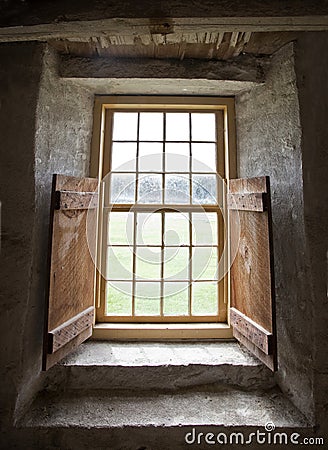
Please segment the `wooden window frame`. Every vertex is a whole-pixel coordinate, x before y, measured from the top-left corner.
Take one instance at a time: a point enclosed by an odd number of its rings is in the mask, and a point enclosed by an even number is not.
[[[110,155],[108,150],[111,146],[111,112],[118,111],[177,111],[195,112],[200,111],[219,112],[223,113],[223,131],[222,152],[218,152],[219,159],[219,169],[218,173],[229,185],[229,178],[236,178],[236,151],[235,128],[234,98],[221,97],[181,97],[159,96],[154,97],[148,96],[96,96],[94,108],[94,121],[90,168],[90,176],[98,178],[99,182],[106,175],[106,171],[110,168]],[[206,322],[206,317],[202,323],[190,323],[190,317],[177,323],[167,321],[161,323],[163,319],[158,321],[155,315],[153,323],[135,323],[139,318],[134,322],[122,322],[122,318],[109,317],[105,323],[103,311],[99,314],[102,307],[99,300],[101,296],[104,286],[100,273],[96,270],[95,297],[96,312],[97,317],[93,332],[93,337],[109,339],[115,338],[120,339],[132,339],[137,338],[154,339],[227,338],[232,338],[232,331],[229,321],[230,293],[230,274],[228,273],[221,284],[221,297],[224,301],[226,314],[222,322]],[[229,241],[229,230],[228,215],[225,214],[226,235],[225,239]],[[100,241],[103,230],[99,230],[99,237]],[[230,264],[227,255],[226,265]],[[100,263],[100,254],[96,259]]]

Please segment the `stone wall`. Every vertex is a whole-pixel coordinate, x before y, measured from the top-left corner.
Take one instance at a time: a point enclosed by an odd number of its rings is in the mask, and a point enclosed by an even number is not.
[[[2,44],[0,48],[0,95],[1,177],[1,245],[0,272],[1,276],[0,305],[1,353],[0,376],[1,418],[5,425],[11,421],[16,399],[22,387],[23,360],[29,356],[26,349],[26,337],[27,315],[32,302],[31,291],[33,276],[33,256],[35,252],[34,232],[36,203],[35,194],[35,135],[37,124],[36,114],[41,73],[43,45],[37,44]]]
[[[328,40],[328,32],[324,33],[306,33],[298,42],[296,46],[296,66],[297,82],[301,115],[302,135],[302,155],[304,190],[304,212],[306,236],[308,249],[307,260],[310,270],[310,276],[307,281],[311,290],[308,301],[314,305],[313,316],[314,359],[313,363],[314,375],[314,395],[316,406],[316,413],[315,422],[319,425],[317,434],[324,433],[328,437],[328,401],[327,397],[328,387],[328,361],[327,354],[328,332],[327,268],[328,192],[328,128],[327,124],[328,112],[328,56],[327,52]],[[305,333],[303,339],[304,344],[309,337]]]
[[[0,46],[1,67],[0,72],[0,126],[3,179],[1,195],[3,224],[2,231],[3,248],[1,261],[2,295],[0,306],[1,329],[4,335],[1,360],[2,378],[9,381],[1,383],[4,413],[2,417],[9,420],[16,407],[16,416],[42,384],[41,364],[45,295],[46,266],[51,183],[53,173],[81,176],[88,176],[93,107],[93,95],[83,87],[62,81],[57,75],[56,54],[45,45],[32,44],[4,44]]]
[[[57,74],[57,57],[55,52],[45,46],[36,117],[35,155],[35,219],[33,265],[33,282],[31,288],[31,304],[26,313],[26,353],[28,357],[23,359],[24,365],[24,383],[25,389],[17,406],[26,402],[26,395],[30,396],[30,392],[26,388],[31,384],[32,391],[35,377],[40,372],[45,295],[45,283],[47,276],[47,268],[45,262],[48,249],[49,234],[48,230],[51,186],[53,173],[57,173],[75,176],[88,176],[93,114],[93,96],[84,88],[61,80]]]
[[[303,180],[302,163],[302,133],[300,119],[300,111],[294,63],[294,44],[289,44],[274,55],[265,85],[260,86],[237,97],[236,104],[238,155],[238,176],[243,177],[269,175],[271,182],[276,295],[279,366],[278,379],[283,390],[291,396],[294,402],[304,414],[313,419],[312,365],[313,351],[313,302],[311,298],[309,259],[304,218]]]

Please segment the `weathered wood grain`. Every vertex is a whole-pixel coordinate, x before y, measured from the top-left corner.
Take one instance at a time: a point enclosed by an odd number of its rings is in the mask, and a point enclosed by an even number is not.
[[[271,305],[271,285],[270,262],[268,240],[268,233],[266,213],[262,213],[243,211],[230,211],[231,222],[234,222],[234,216],[238,214],[239,218],[241,231],[238,250],[231,269],[231,305],[269,331],[272,332],[271,324],[272,320]]]
[[[227,200],[228,204],[228,208],[234,210],[242,210],[262,212],[266,209],[266,194],[260,193],[247,193],[245,194],[228,194],[228,198]]]
[[[69,320],[53,330],[49,331],[48,336],[48,353],[54,353],[73,339],[79,334],[88,328],[93,325],[94,313],[94,308],[92,305],[91,307]]]
[[[49,352],[46,356],[43,363],[43,370],[47,370],[50,368],[67,355],[72,352],[76,350],[79,346],[82,343],[86,340],[92,335],[93,331],[92,327],[89,327],[83,331],[79,334],[73,339],[64,346],[59,349],[54,353],[50,354]]]
[[[262,351],[266,354],[270,354],[272,351],[272,334],[267,331],[251,320],[235,308],[230,308],[230,319],[231,323],[234,328],[234,332],[236,330],[243,334],[247,339],[255,345]]]
[[[98,180],[94,178],[90,178],[86,177],[83,178],[63,175],[56,174],[54,175],[56,184],[56,189],[54,190],[61,191],[86,192],[95,192],[98,184]]]
[[[84,192],[62,191],[56,191],[56,200],[55,209],[70,210],[79,210],[83,209],[96,208],[97,206],[98,197],[96,193],[92,192]]]
[[[229,194],[253,194],[257,193],[258,194],[267,193],[267,177],[255,177],[251,178],[242,178],[234,179],[230,180],[229,187]]]
[[[49,44],[62,54],[88,58],[101,58],[103,63],[108,58],[116,58],[115,66],[120,58],[127,59],[131,58],[138,59],[147,58],[150,63],[152,58],[161,59],[166,58],[179,61],[197,59],[201,59],[205,67],[204,72],[207,73],[206,64],[211,61],[224,59],[232,39],[233,32],[216,31],[206,32],[202,30],[189,33],[178,33],[174,31],[165,35],[152,34],[149,29],[146,34],[130,35],[123,34],[119,35],[114,35],[110,33],[104,33],[100,36],[59,39],[49,39]],[[300,33],[296,32],[254,32],[238,32],[238,39],[233,54],[233,60],[239,55],[271,55],[286,44],[297,39]],[[162,38],[164,42],[160,43],[154,36]],[[237,65],[242,68],[243,64],[240,60]],[[179,69],[177,64],[173,71]],[[191,77],[197,78],[193,72]]]
[[[243,345],[255,356],[261,361],[270,369],[273,371],[277,371],[277,361],[275,356],[274,356],[276,353],[274,349],[272,355],[268,355],[263,352],[254,344],[241,333],[237,330],[235,329],[233,332],[234,337]]]
[[[276,355],[275,310],[272,239],[271,224],[270,189],[268,177],[256,177],[258,178],[230,180],[230,192],[234,195],[248,195],[252,194],[261,195],[265,194],[267,198],[266,208],[262,212],[243,210],[230,210],[231,240],[237,247],[237,252],[231,268],[231,317],[236,320],[236,312],[245,319],[242,326],[239,320],[233,333],[237,338],[241,333],[249,343],[263,353],[270,351],[270,366],[276,366]],[[247,319],[256,324],[272,336],[268,341],[266,349],[264,342],[255,337],[246,326]],[[240,236],[238,232],[238,222],[240,226]],[[251,332],[255,332],[254,327]]]
[[[97,190],[98,180],[87,178],[80,178],[55,175],[53,184],[51,214],[50,246],[49,261],[50,268],[49,273],[45,335],[43,368],[49,367],[50,363],[48,351],[48,333],[62,326],[84,311],[93,306],[94,300],[94,265],[88,245],[86,226],[88,210],[84,209],[76,210],[55,209],[55,203],[56,191],[91,192]],[[51,360],[53,364],[66,354],[64,350],[68,342],[60,348],[60,354],[58,351],[58,359],[52,356]]]
[[[290,2],[275,2],[267,0],[234,1],[232,6],[231,2],[225,1],[216,2],[212,0],[204,0],[199,4],[194,4],[187,0],[169,0],[165,2],[156,2],[148,0],[144,0],[137,2],[130,2],[128,8],[125,2],[118,2],[113,0],[88,2],[56,0],[56,2],[43,0],[42,5],[38,2],[0,2],[0,26],[3,30],[2,34],[11,36],[15,34],[24,35],[31,40],[50,35],[56,33],[58,37],[75,35],[82,36],[87,33],[91,36],[97,35],[101,36],[109,32],[121,35],[137,35],[141,24],[146,32],[150,29],[152,34],[165,36],[180,31],[182,25],[188,25],[187,32],[215,32],[221,29],[228,31],[234,31],[233,26],[238,27],[236,31],[247,31],[251,30],[264,31],[303,30],[305,31],[327,29],[327,20],[328,8],[326,0],[319,0],[312,2],[301,0],[293,0],[291,9]],[[202,26],[208,22],[213,25],[210,29]]]

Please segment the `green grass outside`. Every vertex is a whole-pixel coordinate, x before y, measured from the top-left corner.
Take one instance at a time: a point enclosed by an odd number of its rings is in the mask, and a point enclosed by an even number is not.
[[[107,283],[106,295],[107,301],[107,313],[111,315],[130,315],[132,311],[132,248],[127,247],[109,247],[107,258],[107,277],[111,279],[127,280],[126,283],[116,283],[118,290]],[[217,284],[205,282],[192,282],[192,315],[217,315]],[[136,315],[158,315],[160,311],[160,282],[137,283],[135,302]],[[188,279],[189,248],[165,248],[164,280],[181,279]],[[160,280],[160,248],[138,248],[136,256],[136,277],[139,281],[144,278],[155,280]],[[217,264],[217,250],[198,247],[193,249],[193,278],[201,280],[208,279],[215,279]],[[127,238],[124,231],[131,228],[133,219],[129,213],[115,213],[110,214],[109,235],[109,243],[116,245],[127,245],[131,238]],[[177,236],[182,244],[187,244],[189,240],[189,222],[177,214],[167,214],[166,240],[167,244],[178,244]],[[165,283],[163,308],[165,315],[188,315],[188,291],[184,290],[173,295],[168,295],[170,283]],[[150,245],[161,245],[161,215],[154,214],[147,218],[147,214],[140,214],[138,223],[143,225],[143,243]],[[197,240],[193,232],[193,238],[197,245],[215,243],[216,222],[215,214],[209,214],[210,224],[203,220],[194,220]],[[195,219],[205,216],[193,214]],[[140,234],[137,243],[142,243]],[[127,289],[130,293],[126,293]]]
[[[192,282],[192,315],[217,315],[217,296],[218,288],[216,283],[206,282]],[[137,283],[135,303],[136,315],[160,315],[160,283]],[[107,301],[107,313],[110,315],[130,315],[132,312],[132,298],[131,294],[118,290],[120,289],[131,290],[132,282],[130,286],[117,283],[115,287],[108,283],[106,291]],[[168,283],[164,283],[164,297],[163,301],[164,315],[172,316],[179,315],[188,315],[188,287],[172,295],[165,296]],[[142,292],[145,298],[139,297]]]

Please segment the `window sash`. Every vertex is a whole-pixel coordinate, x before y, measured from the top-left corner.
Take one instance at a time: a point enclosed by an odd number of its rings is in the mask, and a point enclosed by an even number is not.
[[[155,209],[160,213],[168,213],[175,210],[188,213],[204,211],[207,212],[217,212],[220,219],[218,222],[219,233],[221,238],[219,246],[219,258],[222,253],[222,243],[224,239],[224,235],[223,219],[219,213],[220,209],[224,207],[222,189],[218,188],[217,194],[220,201],[216,204],[207,205],[189,204],[140,204],[136,203],[120,204],[110,204],[108,195],[105,199],[104,214],[108,211],[124,211],[147,212]],[[221,316],[223,323],[226,319],[226,301],[226,280],[221,280],[218,284],[218,297],[219,301],[218,316],[166,316],[162,317],[152,316],[139,316],[135,317],[119,316],[104,316],[105,291],[104,286],[105,280],[102,278],[101,287],[101,295],[102,297],[101,306],[98,312],[98,320],[114,322],[116,321],[120,322],[135,321],[139,322],[151,320],[153,322],[162,321],[169,322],[174,321],[183,322],[187,321],[196,322],[217,322]],[[211,175],[218,173],[222,176],[225,174],[224,166],[225,162],[223,138],[221,135],[217,141],[185,141],[181,140],[177,141],[156,140],[150,141],[139,141],[138,144],[141,142],[154,143],[160,142],[161,144],[174,142],[179,143],[186,143],[191,146],[194,143],[217,143],[217,157],[216,172],[196,172],[192,171],[192,160],[190,157],[190,163],[189,172],[179,173],[179,174],[191,177],[192,174]],[[138,112],[147,111],[159,111],[157,107],[150,107],[147,104],[147,108],[142,109],[138,108],[117,108],[111,111],[108,117],[107,132],[105,138],[107,148],[111,148],[112,143],[117,142],[132,142],[129,140],[125,141],[121,140],[111,140],[112,121],[112,117],[113,112],[126,111],[134,111]],[[217,134],[221,133],[224,129],[222,108],[218,108],[212,111],[216,113],[216,122],[220,124],[217,127]],[[111,166],[110,161],[111,159],[107,150],[107,156],[104,154],[104,164],[108,167],[103,172],[109,172]],[[158,174],[164,177],[165,174],[175,174],[172,172],[165,172],[165,170],[153,171],[150,174]],[[139,171],[137,166],[136,171],[129,171],[123,174],[132,173],[137,175],[150,172]],[[187,112],[204,112],[204,108],[190,110]],[[177,112],[180,109],[172,108],[165,111]],[[112,173],[120,173],[119,170],[113,170]],[[186,247],[193,251],[193,245]],[[165,157],[165,152],[163,152],[163,160]],[[133,272],[135,278],[135,266]],[[162,285],[165,281],[161,280]]]

